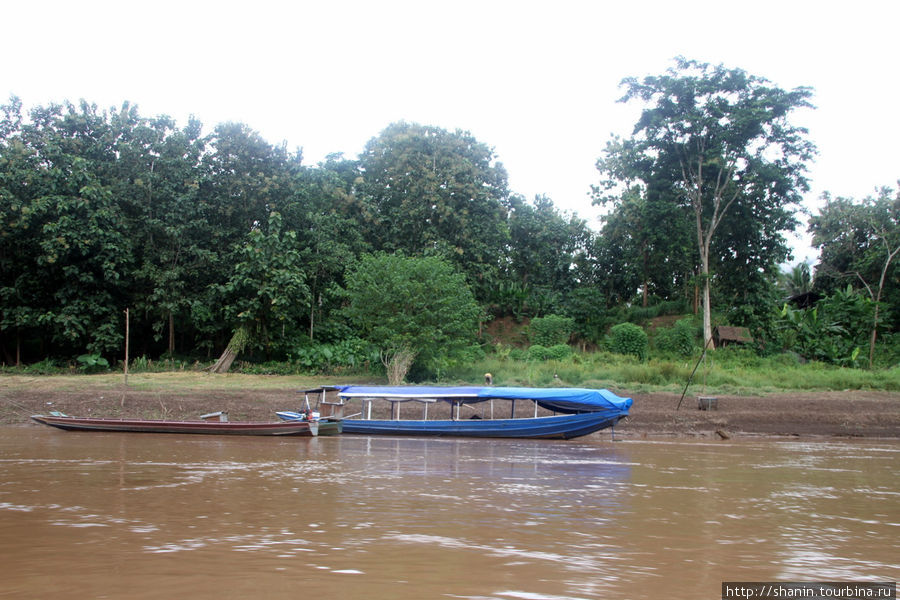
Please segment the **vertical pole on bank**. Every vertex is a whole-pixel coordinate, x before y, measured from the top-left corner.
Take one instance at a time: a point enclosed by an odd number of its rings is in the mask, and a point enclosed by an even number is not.
[[[129,356],[130,330],[130,316],[129,309],[126,307],[125,316],[126,321],[125,326],[125,350],[124,373],[124,383],[127,388],[128,382]]]

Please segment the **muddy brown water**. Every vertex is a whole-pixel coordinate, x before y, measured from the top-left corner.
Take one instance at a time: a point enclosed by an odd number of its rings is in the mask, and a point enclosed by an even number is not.
[[[364,598],[368,599],[437,598],[555,600],[597,598],[717,598],[723,581],[894,581],[900,578],[900,444],[896,441],[676,440],[611,441],[608,436],[584,442],[343,437],[307,439],[62,432],[38,426],[0,427],[0,598]]]

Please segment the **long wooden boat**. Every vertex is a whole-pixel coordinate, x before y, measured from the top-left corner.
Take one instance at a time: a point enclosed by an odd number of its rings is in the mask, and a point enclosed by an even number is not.
[[[495,438],[550,438],[569,439],[587,435],[614,425],[628,414],[633,399],[620,397],[610,391],[581,388],[456,387],[419,386],[330,386],[321,388],[323,395],[327,391],[336,392],[341,401],[334,405],[342,407],[353,400],[361,401],[360,418],[342,418],[343,432],[349,434],[482,437]],[[399,419],[399,403],[416,402],[423,405],[422,419]],[[428,419],[428,406],[441,402],[449,403],[451,419]],[[390,419],[372,419],[372,405],[376,402],[390,403]],[[511,406],[509,418],[495,418],[493,403],[496,399],[508,401]],[[489,403],[492,411],[473,414],[471,418],[460,418],[462,407],[471,408],[482,403]],[[534,405],[533,416],[516,417],[516,401],[531,401]],[[553,413],[543,416],[537,415],[540,407]]]
[[[253,422],[238,422],[199,420],[180,421],[158,420],[125,419],[83,418],[62,415],[34,415],[30,417],[37,422],[64,430],[114,432],[199,434],[220,435],[291,436],[314,436],[318,434],[319,426],[317,422],[299,421]]]

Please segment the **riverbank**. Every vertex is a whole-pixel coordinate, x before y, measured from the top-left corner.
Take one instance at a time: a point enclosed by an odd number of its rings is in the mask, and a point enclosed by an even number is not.
[[[298,408],[301,397],[295,390],[316,387],[321,378],[288,377],[181,375],[176,373],[133,376],[127,389],[121,382],[121,377],[99,376],[36,377],[16,376],[0,377],[0,424],[30,424],[29,416],[56,410],[70,415],[121,418],[191,419],[208,412],[227,411],[232,420],[273,420],[275,411]],[[629,395],[635,400],[629,417],[615,428],[616,438],[637,439],[648,437],[689,437],[732,438],[759,436],[900,438],[900,393],[880,391],[843,391],[778,393],[761,396],[716,396],[717,410],[699,410],[697,396],[688,394],[677,411],[680,394],[656,392],[630,394],[627,390],[613,389],[619,395]]]

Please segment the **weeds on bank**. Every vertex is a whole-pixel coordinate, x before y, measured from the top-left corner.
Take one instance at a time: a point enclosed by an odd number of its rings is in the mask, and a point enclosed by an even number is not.
[[[624,393],[659,391],[681,393],[690,378],[691,393],[754,395],[786,391],[867,390],[900,391],[900,367],[876,370],[852,369],[817,362],[803,363],[795,356],[789,354],[761,357],[750,351],[724,349],[708,353],[702,362],[698,353],[689,357],[657,357],[641,360],[636,357],[605,352],[572,353],[561,359],[522,356],[501,350],[469,359],[465,364],[448,365],[434,383],[481,384],[486,373],[492,373],[494,385],[542,387],[558,386],[607,388]],[[276,363],[237,365],[236,374],[212,375],[202,370],[203,365],[178,361],[146,361],[137,358],[130,366],[129,387],[133,389],[298,389],[315,387],[323,384],[384,382],[384,376],[368,366],[354,370],[340,369],[328,373],[306,372],[289,363]],[[6,367],[1,370],[7,376],[3,386],[34,385],[34,375],[54,375],[38,380],[44,385],[70,389],[89,387],[106,388],[123,385],[122,367],[102,374],[85,375],[76,367],[45,362],[18,369]]]
[[[495,385],[606,387],[638,391],[664,391],[681,392],[693,373],[691,390],[704,389],[711,393],[754,394],[796,390],[873,390],[900,391],[900,368],[877,370],[851,369],[818,363],[801,363],[792,355],[761,357],[746,351],[719,350],[708,354],[701,362],[699,354],[688,358],[654,358],[642,361],[635,357],[603,352],[576,354],[565,360],[533,361],[518,361],[502,355],[490,356],[479,362],[450,369],[448,379],[472,382],[481,381],[485,373],[491,373]]]

